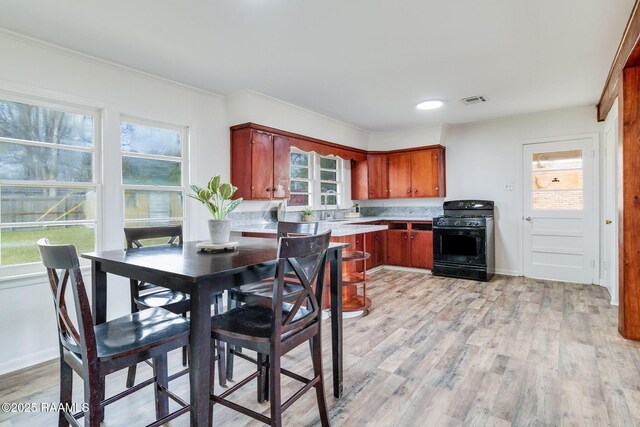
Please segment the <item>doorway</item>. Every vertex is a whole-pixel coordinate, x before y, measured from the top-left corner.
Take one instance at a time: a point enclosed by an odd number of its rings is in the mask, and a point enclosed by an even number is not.
[[[523,269],[526,277],[583,283],[595,283],[596,259],[598,253],[595,220],[597,216],[595,206],[595,136],[527,144],[523,145],[523,230],[524,234],[523,249]]]

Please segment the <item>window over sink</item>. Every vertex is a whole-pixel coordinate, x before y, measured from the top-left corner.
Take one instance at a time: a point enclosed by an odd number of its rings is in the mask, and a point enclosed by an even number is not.
[[[303,207],[310,206],[314,209],[321,209],[326,201],[329,208],[335,209],[341,203],[343,192],[344,163],[342,158],[335,156],[323,156],[314,152],[304,152],[292,146],[290,154],[290,192],[289,207]]]

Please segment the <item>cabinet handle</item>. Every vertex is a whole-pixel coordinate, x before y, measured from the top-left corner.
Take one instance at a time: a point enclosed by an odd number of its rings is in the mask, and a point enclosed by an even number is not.
[[[414,189],[414,192],[417,193],[418,191],[418,189]]]
[[[391,193],[391,190],[387,190],[387,193]]]
[[[255,189],[253,185],[249,188],[252,190],[254,190]]]
[[[439,187],[436,186],[435,189],[435,191],[439,191]]]
[[[411,193],[411,189],[409,189],[408,188],[407,193]]]
[[[406,234],[404,235],[404,239],[407,239],[408,238]]]
[[[266,191],[269,192],[271,191],[271,188],[267,188]]]

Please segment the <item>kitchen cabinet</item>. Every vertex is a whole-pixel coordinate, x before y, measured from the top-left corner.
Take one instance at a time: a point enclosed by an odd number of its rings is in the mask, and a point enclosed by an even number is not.
[[[411,226],[410,238],[411,244],[411,267],[433,270],[433,236],[431,228],[431,224],[421,223],[412,223]]]
[[[411,242],[409,238],[409,234],[408,223],[390,223],[387,232],[387,252],[386,261],[388,265],[411,267],[411,262],[410,254],[411,246]]]
[[[367,181],[368,185],[368,199],[384,199],[389,197],[389,183],[388,156],[385,154],[376,154],[374,155],[368,155],[367,161],[368,167],[368,177]]]
[[[444,148],[438,147],[389,155],[389,198],[428,197],[442,197],[446,196],[445,181]]]
[[[388,156],[389,161],[388,166],[389,198],[405,198],[412,197],[411,175],[412,171],[412,164],[411,153],[404,153],[392,154]]]
[[[288,198],[289,184],[289,161],[290,142],[288,138],[259,130],[249,128],[231,129],[231,181],[238,189],[234,197],[241,197],[247,200],[264,200]]]
[[[431,226],[431,222],[391,222],[387,231],[387,248],[386,263],[389,265],[429,269],[433,269],[433,247]]]
[[[366,200],[370,198],[369,196],[368,187],[369,165],[366,160],[359,160],[361,161],[351,160],[351,200]]]
[[[387,230],[382,230],[365,234],[365,243],[366,251],[370,253],[371,257],[367,261],[367,269],[371,269],[386,264],[386,238]]]

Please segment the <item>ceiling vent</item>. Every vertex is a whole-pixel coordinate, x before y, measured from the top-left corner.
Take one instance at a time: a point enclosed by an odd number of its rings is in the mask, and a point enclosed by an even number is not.
[[[487,102],[487,98],[483,96],[470,96],[472,97],[467,97],[460,100],[463,104],[468,105],[476,104],[481,103]]]

